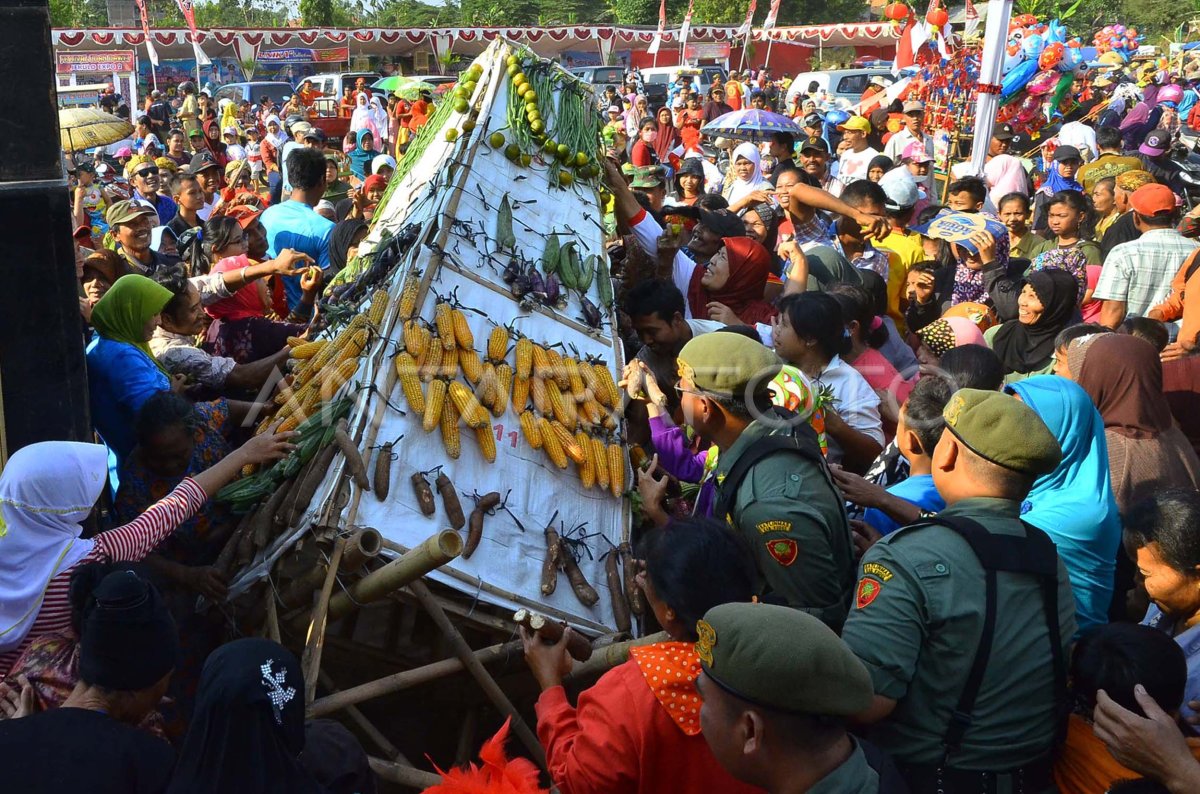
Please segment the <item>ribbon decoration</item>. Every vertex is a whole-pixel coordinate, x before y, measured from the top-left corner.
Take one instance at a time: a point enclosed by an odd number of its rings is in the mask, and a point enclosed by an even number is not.
[[[199,41],[199,35],[195,24],[194,9],[192,0],[176,0],[177,4],[181,11],[191,35],[191,41],[198,66],[204,66],[211,65],[211,61],[200,46]]]

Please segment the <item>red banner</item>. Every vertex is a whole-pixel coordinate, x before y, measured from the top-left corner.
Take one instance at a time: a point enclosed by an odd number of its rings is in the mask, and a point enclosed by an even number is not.
[[[192,0],[176,0],[177,4],[181,11],[188,27],[193,37],[193,41],[197,41],[196,35],[197,31],[195,21],[193,4]]]
[[[775,28],[781,0],[772,0],[768,14],[763,25],[764,29]]]

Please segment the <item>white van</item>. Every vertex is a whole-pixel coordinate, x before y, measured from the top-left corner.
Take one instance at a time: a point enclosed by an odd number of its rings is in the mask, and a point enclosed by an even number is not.
[[[852,105],[858,103],[872,78],[877,77],[883,78],[889,86],[895,80],[889,68],[861,68],[799,73],[793,80],[789,87],[786,97],[786,106],[791,108],[795,95],[802,93],[809,93],[810,84],[815,83],[818,91],[826,93],[831,99],[845,101]]]

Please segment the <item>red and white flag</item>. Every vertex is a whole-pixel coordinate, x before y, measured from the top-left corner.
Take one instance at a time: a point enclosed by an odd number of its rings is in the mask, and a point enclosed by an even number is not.
[[[201,48],[198,39],[198,34],[195,22],[194,9],[192,0],[175,0],[183,15],[186,23],[191,34],[192,43],[197,62],[200,66],[210,65],[211,61]]]
[[[965,7],[965,22],[963,32],[963,39],[967,40],[976,36],[981,23],[979,13],[972,0],[966,0]]]
[[[736,35],[739,37],[746,36],[751,32],[753,18],[756,8],[756,0],[750,0],[746,17],[742,25],[738,30]]]
[[[689,0],[689,5],[682,24],[681,26],[680,37],[681,41],[680,43],[681,49],[685,47],[689,32],[692,17],[694,0]]]
[[[764,22],[763,29],[775,28],[781,0],[772,0],[767,16]]]
[[[658,25],[654,39],[647,51],[649,54],[656,54],[660,49],[665,30],[666,22],[666,0],[661,0]],[[183,0],[178,1],[183,3]]]
[[[142,29],[145,36],[147,49],[149,58],[152,64],[157,67],[159,64],[159,58],[149,30],[147,6],[145,0],[135,0],[139,10]]]

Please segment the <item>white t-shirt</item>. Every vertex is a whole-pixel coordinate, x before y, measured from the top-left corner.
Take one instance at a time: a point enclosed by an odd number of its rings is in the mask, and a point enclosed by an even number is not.
[[[845,186],[860,179],[867,179],[870,161],[879,155],[878,151],[870,146],[860,152],[856,152],[847,149],[839,158],[838,178]]]
[[[1084,160],[1089,162],[1099,157],[1095,130],[1080,122],[1076,121],[1064,124],[1058,133],[1059,145],[1068,145],[1076,147],[1083,154]]]

